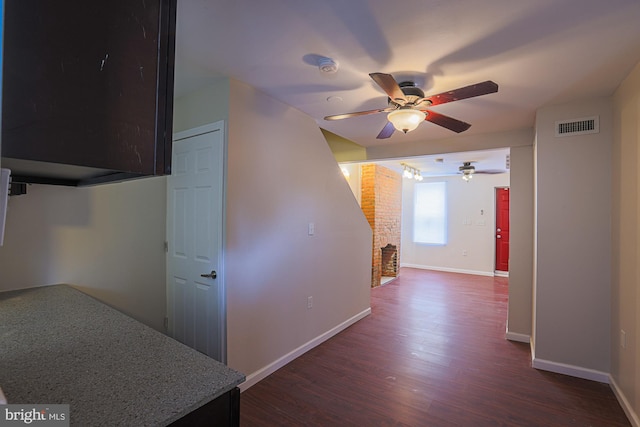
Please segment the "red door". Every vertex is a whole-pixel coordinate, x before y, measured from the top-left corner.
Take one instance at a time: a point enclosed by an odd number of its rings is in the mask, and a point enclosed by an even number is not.
[[[496,226],[495,243],[496,253],[495,270],[507,272],[509,268],[509,188],[496,188]]]

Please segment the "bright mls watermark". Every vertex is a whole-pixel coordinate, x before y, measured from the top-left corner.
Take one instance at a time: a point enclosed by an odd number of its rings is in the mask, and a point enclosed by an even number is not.
[[[31,405],[27,404],[9,404],[5,405],[0,405],[0,427],[27,426],[50,427],[69,427],[70,423],[70,418],[69,405],[57,404],[46,405],[46,404]]]

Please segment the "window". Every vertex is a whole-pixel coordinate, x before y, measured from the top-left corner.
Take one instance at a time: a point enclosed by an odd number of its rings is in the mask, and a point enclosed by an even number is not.
[[[414,234],[413,238],[414,242],[419,243],[442,245],[447,244],[446,201],[446,182],[416,183],[415,188],[414,215]]]

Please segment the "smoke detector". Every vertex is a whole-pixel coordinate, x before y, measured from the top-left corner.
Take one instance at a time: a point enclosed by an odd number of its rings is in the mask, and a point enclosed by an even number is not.
[[[321,72],[329,74],[336,73],[338,69],[338,64],[333,59],[324,57],[326,58],[320,58],[318,61],[318,67]]]

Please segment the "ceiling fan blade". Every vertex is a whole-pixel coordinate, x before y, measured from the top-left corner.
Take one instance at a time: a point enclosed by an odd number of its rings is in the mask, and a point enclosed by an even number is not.
[[[479,83],[439,94],[426,97],[424,98],[431,102],[431,106],[433,106],[450,102],[479,96],[497,92],[498,90],[498,85],[492,81],[484,81],[486,82]]]
[[[385,108],[383,109],[377,109],[358,112],[346,113],[344,114],[332,115],[324,117],[324,119],[329,121],[334,120],[339,120],[354,117],[373,114],[377,113],[386,112],[390,112],[395,108]]]
[[[471,125],[467,123],[453,118],[439,113],[434,112],[430,110],[426,110],[426,116],[425,120],[446,128],[457,133],[460,133],[467,130]]]
[[[395,129],[392,123],[391,122],[387,122],[387,123],[377,136],[376,138],[379,139],[384,139],[388,138],[394,133]]]
[[[396,81],[392,75],[383,73],[370,73],[369,75],[384,91],[394,102],[404,105],[407,101],[407,100],[399,85]]]
[[[476,170],[475,173],[478,174],[499,174],[508,172],[507,170],[493,169],[490,169],[486,170]]]

